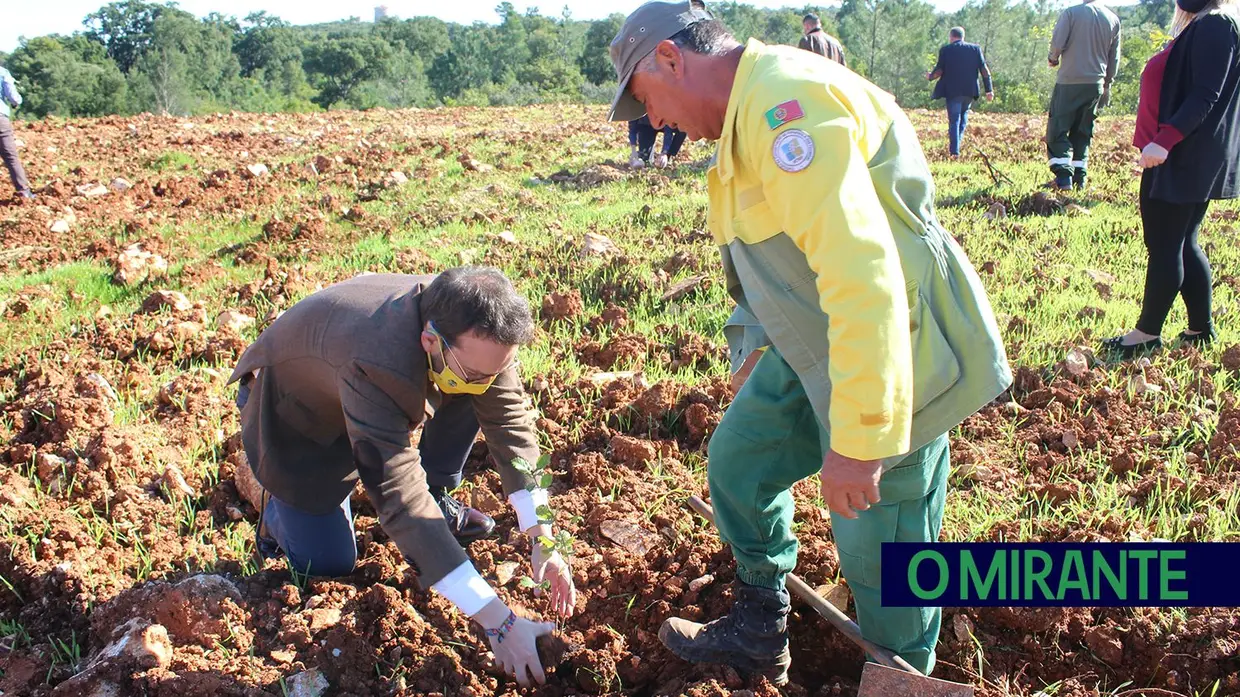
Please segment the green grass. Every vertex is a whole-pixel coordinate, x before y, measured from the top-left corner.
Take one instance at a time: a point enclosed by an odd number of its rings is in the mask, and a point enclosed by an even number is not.
[[[34,273],[11,271],[0,277],[0,302],[24,299],[30,309],[0,322],[0,354],[11,357],[35,348],[45,361],[57,357],[52,341],[84,335],[102,305],[126,319],[155,287],[178,290],[206,306],[208,317],[240,306],[239,288],[265,278],[264,263],[243,263],[239,251],[262,240],[264,222],[316,210],[327,216],[324,243],[305,256],[299,243],[266,244],[264,253],[280,258],[282,270],[303,278],[282,302],[266,287],[247,311],[261,319],[321,286],[365,272],[409,271],[410,255],[428,257],[443,267],[467,260],[499,264],[537,310],[548,292],[577,289],[586,309],[575,321],[551,324],[520,355],[524,375],[570,384],[597,371],[578,357],[576,346],[585,339],[604,342],[615,333],[638,334],[668,348],[678,332],[698,334],[722,347],[722,328],[732,309],[712,242],[692,231],[704,229],[707,199],[704,173],[687,167],[668,172],[669,180],[650,172],[580,191],[532,178],[628,157],[623,129],[603,123],[601,109],[566,115],[556,106],[461,112],[454,125],[401,124],[411,138],[444,139],[453,149],[447,157],[371,132],[392,127],[394,116],[375,111],[354,116],[359,136],[386,143],[394,157],[376,168],[356,172],[360,188],[394,168],[411,175],[408,185],[380,191],[378,200],[358,203],[348,177],[290,181],[243,212],[208,212],[184,222],[174,217],[139,235],[159,237],[171,266],[169,279],[131,288],[114,285],[108,264],[84,259]],[[1145,262],[1129,119],[1103,119],[1096,136],[1090,192],[1066,196],[1085,213],[985,219],[991,200],[1016,204],[1036,194],[1048,179],[1038,117],[978,115],[971,119],[964,160],[950,162],[937,155],[947,147],[940,113],[913,114],[935,176],[938,217],[961,242],[983,278],[1014,366],[1044,372],[1074,348],[1130,329],[1140,308]],[[1039,448],[1020,440],[1026,414],[1006,419],[982,464],[1012,474],[1008,486],[974,483],[958,472],[953,476],[944,527],[948,540],[984,539],[1002,525],[1017,539],[1037,538],[1052,526],[1098,531],[1108,524],[1140,538],[1240,540],[1240,494],[1234,488],[1204,499],[1193,494],[1205,477],[1219,474],[1219,463],[1189,464],[1188,449],[1210,441],[1218,427],[1219,396],[1240,391],[1240,376],[1220,371],[1210,374],[1217,395],[1212,400],[1180,389],[1200,376],[1193,366],[1163,354],[1152,365],[1164,376],[1161,394],[1126,397],[1142,411],[1174,415],[1180,424],[1162,429],[1163,442],[1142,445],[1139,453],[1161,474],[1188,482],[1185,490],[1157,489],[1137,502],[1129,490],[1149,473],[1112,474],[1103,454],[1078,448],[1046,472],[1031,469]],[[1240,284],[1233,279],[1240,262],[1235,202],[1213,203],[1201,236],[1215,269],[1215,305],[1221,340],[1204,357],[1217,366],[1224,348],[1240,343]],[[225,406],[202,415],[204,422],[180,451],[182,471],[209,491],[222,459],[216,434],[236,430],[223,379],[210,379],[210,390]],[[141,354],[153,376],[144,390],[116,385],[122,401],[112,406],[118,426],[162,431],[155,417],[158,387],[184,371],[212,367],[226,375],[231,365],[168,365]],[[184,535],[222,539],[216,562],[238,560],[247,572],[255,570],[252,524],[229,521],[204,530],[194,518],[203,500],[187,501],[176,523]],[[201,176],[201,172],[241,164],[167,150],[121,174],[136,182],[146,177]],[[663,498],[646,502],[646,516],[701,489],[705,454],[681,453],[695,481],[680,481],[654,464],[650,475],[667,490]],[[640,366],[651,382],[666,379],[697,386],[728,374],[725,361],[675,370],[656,359]],[[135,577],[159,576],[141,540],[82,510],[92,537],[114,537],[138,554]],[[629,326],[587,336],[586,325],[606,308],[605,290],[628,310]],[[578,257],[585,232],[605,234],[624,250],[624,262]],[[1097,475],[1059,504],[1033,496],[1030,483],[1080,481],[1083,472]],[[672,283],[695,274],[708,275],[710,287],[678,303],[663,302],[662,294]],[[588,393],[576,418],[560,425],[577,434],[599,417]],[[308,146],[266,161],[299,164],[336,146]],[[487,173],[466,172],[455,159],[462,152],[501,168]],[[666,278],[661,267],[678,251],[688,258],[690,266]],[[568,118],[568,140],[545,142],[537,136]],[[1090,413],[1086,403],[1043,416],[1078,421]],[[1128,373],[1111,368],[1105,386],[1127,394]],[[120,246],[139,239],[109,226],[97,234]],[[981,149],[1010,183],[996,187],[977,150]],[[1184,310],[1174,307],[1165,334],[1175,336],[1185,325]],[[689,144],[682,160],[700,162],[711,154],[707,146]],[[509,229],[516,237],[514,248],[496,241],[494,235]],[[216,262],[222,270],[202,282],[197,272]],[[341,216],[345,207],[366,211],[358,223]],[[13,546],[34,556],[37,538]],[[597,492],[603,501],[620,495],[613,490]],[[318,206],[325,194],[333,198],[330,210]],[[0,435],[10,435],[12,423],[0,423]]]

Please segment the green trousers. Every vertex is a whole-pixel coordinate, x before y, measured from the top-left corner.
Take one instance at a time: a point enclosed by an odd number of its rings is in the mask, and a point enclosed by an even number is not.
[[[1088,154],[1092,139],[1099,103],[1103,90],[1102,84],[1055,84],[1050,104],[1046,136],[1049,166],[1057,178],[1070,177],[1077,183],[1084,183],[1088,162]]]
[[[709,445],[708,481],[720,536],[731,546],[738,564],[738,577],[747,584],[782,590],[786,577],[796,566],[798,542],[791,528],[794,510],[791,485],[818,472],[829,447],[829,434],[821,427],[798,377],[774,347],[768,349],[725,414]],[[949,467],[948,440],[946,433],[884,473],[880,485],[881,502],[850,520],[832,513],[832,527],[844,576],[853,594],[862,635],[876,644],[887,647],[927,674],[933,669],[942,609],[882,607],[880,600],[881,570],[880,545],[884,542],[937,542],[943,516]]]

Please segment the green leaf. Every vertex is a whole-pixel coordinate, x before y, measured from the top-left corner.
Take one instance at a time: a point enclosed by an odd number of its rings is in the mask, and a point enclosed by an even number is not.
[[[547,469],[550,465],[551,458],[550,454],[544,454],[538,459],[537,464],[537,469]]]
[[[536,515],[538,518],[540,523],[550,523],[554,522],[555,516],[553,510],[548,506],[544,505],[536,508]]]
[[[533,472],[533,468],[527,461],[520,457],[516,457],[512,462],[512,467],[521,473],[532,476]]]
[[[556,541],[546,536],[539,536],[538,541],[539,545],[546,551],[554,551],[556,548]]]
[[[536,588],[538,585],[531,577],[525,576],[520,580],[519,585],[521,588],[530,589]]]
[[[549,472],[541,475],[538,482],[540,488],[547,489],[552,485],[553,481],[553,475]]]

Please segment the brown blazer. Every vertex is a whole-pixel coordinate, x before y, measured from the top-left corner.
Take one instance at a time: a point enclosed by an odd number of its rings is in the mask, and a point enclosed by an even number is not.
[[[228,382],[247,380],[252,392],[242,411],[242,440],[255,477],[273,496],[307,513],[324,514],[339,506],[360,476],[385,531],[420,571],[422,586],[430,587],[467,559],[430,495],[411,431],[426,418],[427,402],[441,407],[447,399],[470,399],[508,494],[524,488],[529,481],[510,465],[517,456],[534,463],[539,456],[533,413],[527,408],[523,387],[515,368],[499,376],[485,395],[443,396],[428,383],[428,359],[419,340],[424,325],[419,308],[420,294],[435,276],[365,275],[328,287],[301,300],[269,326],[245,352]]]
[[[816,53],[845,66],[847,65],[843,46],[837,39],[820,29],[816,29],[802,37],[799,43],[799,48]]]

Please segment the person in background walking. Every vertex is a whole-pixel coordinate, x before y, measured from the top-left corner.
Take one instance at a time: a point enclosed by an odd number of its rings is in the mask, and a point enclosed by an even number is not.
[[[11,107],[21,106],[22,99],[12,75],[7,69],[0,67],[0,156],[8,170],[17,195],[27,198],[33,197],[28,180],[17,151],[17,146],[11,121]]]
[[[1110,99],[1110,89],[1118,68],[1120,56],[1120,20],[1111,10],[1092,0],[1086,0],[1081,4],[1064,10],[1060,15],[1053,32],[1048,60],[1050,66],[1058,69],[1057,81],[1052,94],[1046,136],[1049,165],[1055,177],[1054,187],[1061,190],[1085,189],[1088,153],[1098,109],[1107,107]]]
[[[647,117],[643,117],[629,122],[629,142],[631,147],[630,166],[634,168],[643,167],[648,162],[657,168],[666,168],[678,154],[686,138],[685,133],[666,126],[659,130],[654,128]],[[663,133],[663,146],[660,153],[652,159],[651,155],[659,132]]]
[[[974,100],[979,97],[979,75],[984,83],[985,95],[988,100],[994,99],[992,79],[980,46],[965,42],[965,30],[959,26],[949,30],[949,43],[940,48],[937,64],[927,76],[928,81],[938,80],[933,92],[932,99],[946,99],[949,129],[949,152],[953,159],[960,156],[960,146],[967,124],[968,114]]]
[[[1212,320],[1212,279],[1210,265],[1197,239],[1210,200],[1237,198],[1240,178],[1240,0],[1179,0],[1172,31],[1173,43],[1150,59],[1142,75],[1134,145],[1141,150],[1142,177],[1139,197],[1148,262],[1141,315],[1134,330],[1102,343],[1110,355],[1127,358],[1162,347],[1160,335],[1166,318],[1178,295],[1184,299],[1188,316],[1188,330],[1180,334],[1180,342],[1201,346],[1211,343],[1216,335]]]
[[[799,43],[799,48],[819,54],[842,65],[847,66],[844,49],[840,41],[823,30],[820,17],[812,12],[803,17],[803,26],[805,33]]]

